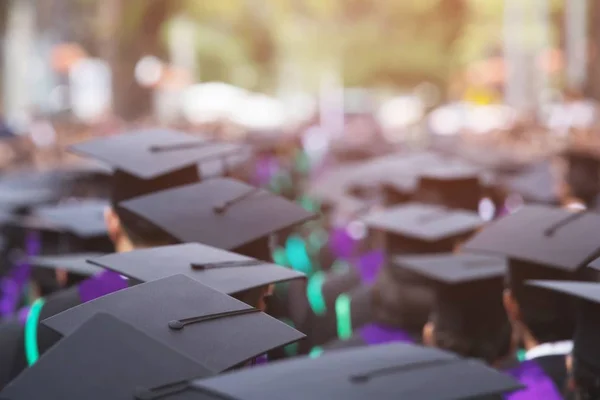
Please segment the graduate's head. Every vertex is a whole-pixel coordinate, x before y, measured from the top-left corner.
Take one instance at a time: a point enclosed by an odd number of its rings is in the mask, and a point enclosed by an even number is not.
[[[420,337],[424,326],[427,322],[434,299],[434,291],[429,282],[410,272],[395,266],[386,266],[379,274],[372,292],[372,299],[374,318],[379,322],[401,328],[407,331],[415,337]]]
[[[566,296],[570,296],[575,302],[576,327],[573,339],[573,350],[571,355],[567,357],[566,366],[570,376],[568,388],[574,395],[574,399],[586,400],[600,398],[600,346],[597,338],[600,333],[600,284],[596,282],[585,282],[536,280],[527,282],[529,286],[545,292],[560,293]]]
[[[159,230],[123,209],[119,204],[125,201],[179,186],[191,184],[200,181],[199,163],[207,161],[221,161],[222,170],[226,170],[228,157],[239,152],[241,146],[230,143],[218,143],[174,131],[155,129],[97,139],[72,146],[71,150],[76,153],[106,162],[113,167],[111,202],[113,208],[106,213],[106,221],[110,236],[118,249],[127,249],[172,243],[174,241]],[[177,204],[162,204],[162,211],[166,212]]]
[[[430,320],[424,328],[423,336],[425,344],[431,346],[450,351],[465,357],[479,359],[494,367],[512,354],[514,349],[511,325],[502,305],[502,280],[494,282],[481,282],[459,285],[452,289],[442,289],[438,294]]]
[[[502,304],[503,279],[506,269],[506,262],[503,258],[466,254],[441,254],[437,255],[405,256],[395,258],[396,264],[405,271],[419,276],[421,280],[427,280],[436,294],[428,322],[422,331],[425,344],[454,352],[465,357],[481,359],[491,365],[498,363],[510,354],[512,347],[512,331]]]
[[[509,272],[507,278],[507,287],[504,293],[504,304],[508,315],[515,328],[522,333],[525,332],[538,343],[556,342],[571,339],[575,328],[575,316],[572,299],[561,293],[545,290],[527,285],[527,280],[534,279],[565,279],[569,280],[574,278],[573,274],[539,265],[511,260],[509,264]]]
[[[233,297],[255,308],[259,309],[264,312],[267,311],[267,307],[268,299],[273,293],[274,289],[274,285],[270,285],[266,285],[254,288],[248,290],[233,294],[232,298]]]
[[[509,267],[507,277],[507,287],[504,294],[504,304],[515,331],[521,338],[527,349],[543,343],[567,340],[572,339],[575,323],[572,301],[566,296],[526,285],[526,281],[534,279],[589,280],[586,266],[599,254],[600,214],[592,212],[572,212],[556,207],[536,205],[527,205],[512,214],[499,219],[480,232],[462,247],[465,251],[484,252],[501,255],[509,259]]]

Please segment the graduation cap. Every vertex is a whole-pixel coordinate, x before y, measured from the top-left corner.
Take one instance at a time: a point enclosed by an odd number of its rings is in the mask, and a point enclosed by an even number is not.
[[[416,251],[425,244],[425,251],[431,251],[432,245],[459,239],[471,233],[483,225],[484,221],[475,213],[463,210],[452,210],[439,206],[414,203],[410,203],[370,214],[365,217],[364,221],[370,228],[386,232],[391,239],[398,238],[402,240],[393,240],[392,242],[402,242],[398,246],[394,243],[387,244],[390,248],[403,247],[407,250]],[[407,239],[421,245],[412,247]],[[450,251],[453,246],[441,246],[447,248],[443,251]]]
[[[104,219],[104,213],[107,207],[109,207],[109,202],[102,200],[82,200],[55,205],[38,207],[33,210],[31,216],[25,218],[22,222],[23,226],[45,230],[69,233],[77,237],[84,239],[90,239],[107,236],[107,231]]]
[[[592,202],[600,191],[600,157],[587,150],[579,149],[568,149],[564,154],[568,164],[566,179],[574,195],[584,200],[588,204]]]
[[[5,186],[0,183],[0,209],[8,211],[23,211],[38,206],[56,201],[60,198],[60,194],[55,191],[46,189],[24,188],[16,188]]]
[[[216,178],[204,182],[171,189],[143,196],[119,203],[119,207],[147,221],[160,228],[180,242],[197,242],[228,250],[238,249],[245,245],[267,237],[272,234],[316,217],[298,205],[283,198],[235,180],[226,178]]]
[[[199,180],[198,169],[198,163],[202,161],[218,159],[226,160],[227,156],[239,152],[242,148],[239,144],[223,142],[215,142],[188,135],[181,132],[157,129],[150,129],[127,134],[98,139],[74,145],[69,149],[75,153],[103,161],[115,168],[114,177],[113,201],[115,202],[164,189],[195,182]]]
[[[79,254],[74,254],[39,256],[31,257],[27,259],[29,264],[35,267],[50,269],[63,269],[71,273],[87,276],[90,276],[103,271],[101,267],[88,263],[87,260],[94,258],[101,257],[103,253],[77,253]]]
[[[576,360],[582,363],[592,369],[592,371],[600,371],[600,348],[598,345],[598,336],[600,332],[600,284],[596,282],[551,281],[537,280],[526,282],[530,285],[535,287],[565,294],[581,300],[578,305],[578,315],[574,338],[574,345],[573,354]]]
[[[0,393],[0,398],[11,400],[37,399],[60,400],[66,399],[115,400],[132,399],[138,388],[213,375],[210,369],[126,323],[108,314],[99,313],[94,315],[70,336],[64,339],[51,349],[33,366],[27,369]]]
[[[528,205],[511,215],[499,219],[481,231],[467,242],[463,247],[464,251],[483,252],[501,255],[518,262],[522,264],[534,264],[565,272],[574,272],[586,265],[600,254],[600,244],[597,239],[600,235],[600,214],[589,212],[574,213],[563,209],[539,205]]]
[[[437,329],[458,332],[462,335],[476,334],[485,330],[494,332],[509,326],[502,300],[507,263],[504,258],[471,254],[443,254],[427,256],[402,256],[394,258],[394,265],[421,275],[434,282],[437,286],[434,310],[434,318]]]
[[[160,387],[140,392],[136,399],[154,400],[203,399],[259,400],[271,398],[303,399],[358,399],[375,398],[384,400],[389,399],[409,398],[414,400],[480,398],[486,396],[497,396],[522,388],[520,384],[511,377],[475,361],[462,359],[455,355],[435,349],[405,344],[390,344],[332,352],[318,358],[299,358],[259,368],[236,372],[169,388]]]
[[[97,313],[108,313],[135,327],[164,344],[187,355],[214,373],[218,373],[241,364],[271,350],[302,339],[304,335],[298,331],[246,304],[182,275],[176,275],[167,278],[139,285],[101,297],[63,312],[43,321],[43,324],[66,336],[71,335],[92,316]]]
[[[522,196],[526,202],[541,203],[546,204],[557,205],[559,202],[558,194],[556,188],[556,183],[552,171],[552,167],[549,161],[535,165],[515,176],[503,180],[503,185],[509,192],[516,193]]]
[[[269,284],[282,282],[306,277],[303,273],[287,268],[216,248],[196,243],[152,248],[112,254],[90,259],[90,263],[113,271],[139,282],[148,282],[179,274],[185,275],[211,288],[230,295]]]
[[[480,170],[470,167],[453,165],[455,166],[447,166],[430,168],[421,174],[414,198],[417,201],[427,203],[444,205],[450,208],[464,209],[476,211],[483,192],[482,186],[480,180]]]

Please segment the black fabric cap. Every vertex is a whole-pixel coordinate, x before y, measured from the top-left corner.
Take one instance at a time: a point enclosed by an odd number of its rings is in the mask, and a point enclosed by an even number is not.
[[[212,289],[182,275],[176,275],[171,277],[139,285],[107,295],[68,310],[43,321],[45,325],[66,336],[74,332],[93,315],[99,312],[106,312],[130,324],[164,344],[187,355],[211,371],[218,373],[238,365],[271,350],[302,339],[303,334],[281,322],[227,295]]]
[[[428,255],[398,256],[393,259],[394,264],[404,269],[414,272],[441,284],[448,285],[470,284],[489,279],[503,279],[507,269],[507,261],[502,257],[463,253],[461,254],[444,254]]]
[[[45,189],[25,188],[16,188],[2,187],[0,184],[0,209],[8,211],[14,211],[22,209],[25,209],[53,202],[60,198],[60,194],[55,191]]]
[[[87,260],[93,258],[101,257],[103,253],[80,253],[76,254],[72,254],[48,256],[38,256],[29,258],[27,262],[36,267],[52,269],[63,269],[69,272],[81,275],[89,276],[103,271],[101,267],[88,263]]]
[[[235,249],[243,245],[316,217],[315,214],[308,212],[298,205],[283,198],[232,179],[216,178],[201,183],[190,185],[140,197],[120,203],[118,206],[154,224],[181,242],[197,242],[229,250]]]
[[[1,393],[0,397],[10,400],[41,399],[53,400],[76,399],[103,400],[127,400],[132,399],[138,388],[213,375],[209,369],[118,319],[107,314],[99,313],[92,317],[69,337],[64,339],[51,349],[32,367],[26,370]]]
[[[205,398],[209,395],[224,399],[254,400],[274,398],[285,398],[290,400],[321,399],[380,399],[443,400],[473,398],[507,393],[522,388],[520,384],[511,377],[475,361],[465,360],[446,352],[435,349],[405,344],[390,344],[345,350],[333,351],[317,359],[301,358],[260,368],[247,370],[193,382],[189,392],[198,393],[199,397],[165,396],[166,400]]]
[[[509,192],[521,195],[525,201],[529,202],[549,204],[558,204],[559,200],[555,179],[552,172],[552,167],[550,162],[544,162],[533,166],[517,175],[504,180],[503,185]]]
[[[509,258],[570,272],[575,271],[597,257],[600,253],[600,214],[589,212],[574,213],[559,208],[537,205],[532,205],[524,207],[520,210],[493,223],[477,234],[463,246],[464,251],[483,252],[498,254]]]
[[[474,168],[470,168],[463,166],[456,166],[452,167],[444,166],[445,167],[432,168],[421,175],[414,199],[419,202],[444,205],[450,208],[454,208],[472,210],[476,211],[482,196],[482,188],[479,177],[479,171]]]
[[[180,132],[160,129],[149,129],[127,134],[113,136],[89,141],[77,144],[69,149],[75,153],[103,161],[117,169],[141,179],[152,179],[187,167],[207,158],[218,158],[241,150],[240,144],[212,142]]]
[[[26,217],[23,222],[24,226],[58,231],[70,233],[80,238],[87,239],[106,236],[107,232],[104,217],[104,212],[109,206],[108,201],[98,200],[85,200],[65,203],[52,206],[45,206],[39,207],[33,210],[32,217]]]
[[[593,371],[600,372],[600,344],[598,340],[600,333],[600,283],[594,282],[550,281],[528,281],[527,283],[538,288],[542,288],[569,295],[582,300],[578,305],[578,312],[577,325],[574,337],[574,348],[573,353],[577,360],[592,369]]]
[[[502,300],[502,292],[504,288],[504,279],[507,269],[507,262],[504,258],[465,254],[443,254],[445,255],[396,257],[393,262],[398,266],[415,273],[423,275],[437,284],[436,304],[434,308],[434,315],[437,329],[441,331],[449,330],[460,332],[464,335],[477,333],[486,329],[499,330],[504,325],[508,326],[508,322]]]
[[[460,210],[450,210],[440,206],[412,203],[373,213],[365,217],[364,221],[370,227],[394,234],[427,242],[433,242],[471,232],[482,226],[484,222],[476,213]]]
[[[152,248],[112,254],[97,258],[90,259],[91,263],[117,272],[132,279],[142,282],[148,282],[179,274],[185,275],[211,288],[227,294],[232,294],[266,285],[305,277],[305,275],[294,270],[209,246],[193,243]]]

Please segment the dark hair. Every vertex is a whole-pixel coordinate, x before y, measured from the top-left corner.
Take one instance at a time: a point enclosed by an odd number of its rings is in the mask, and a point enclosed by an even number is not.
[[[575,400],[593,400],[600,399],[600,374],[596,372],[579,359],[577,357],[573,357],[573,361],[571,375],[573,376],[576,386],[575,393]]]
[[[114,208],[119,220],[122,228],[134,246],[139,247],[150,247],[170,245],[178,243],[178,241],[170,235],[155,225],[145,220],[134,215],[131,212],[119,207]]]
[[[493,324],[483,320],[478,326],[479,329],[467,332],[454,329],[451,324],[442,324],[436,312],[432,316],[432,321],[435,326],[435,337],[436,347],[453,352],[464,357],[480,359],[492,366],[509,355],[512,349],[512,328],[506,316],[502,322]]]
[[[398,276],[399,271],[392,272],[388,267],[381,271],[373,288],[372,300],[374,317],[376,321],[401,328],[416,337],[421,337],[423,328],[427,322],[435,299],[434,291],[426,282],[414,280],[407,270],[405,276]]]
[[[262,286],[254,288],[231,295],[238,300],[243,302],[255,308],[259,308],[259,303],[264,297],[265,293],[268,289],[268,286]]]
[[[515,263],[511,261],[508,279],[508,285],[519,307],[522,322],[539,343],[546,343],[573,339],[576,323],[576,314],[573,299],[563,294],[526,285],[526,281],[532,279],[569,280],[578,279],[574,275],[535,264]]]

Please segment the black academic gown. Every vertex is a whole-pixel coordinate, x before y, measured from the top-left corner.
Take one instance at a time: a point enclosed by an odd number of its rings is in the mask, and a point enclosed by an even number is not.
[[[551,355],[547,356],[541,357],[535,359],[538,365],[542,368],[544,372],[554,383],[557,389],[562,392],[565,388],[567,384],[568,377],[568,373],[566,367],[566,357],[562,355]]]
[[[24,330],[20,322],[16,319],[5,322],[0,325],[0,391],[12,380],[13,370],[13,361],[17,358],[17,354],[24,337]]]
[[[42,324],[43,320],[81,304],[80,296],[78,288],[76,286],[56,293],[48,297],[41,311],[38,322],[37,335],[38,351],[40,356],[48,350],[62,338],[60,334]],[[10,369],[9,380],[16,378],[20,373],[28,367],[25,348],[24,330],[21,326],[21,333],[16,346],[16,350],[13,355]]]

